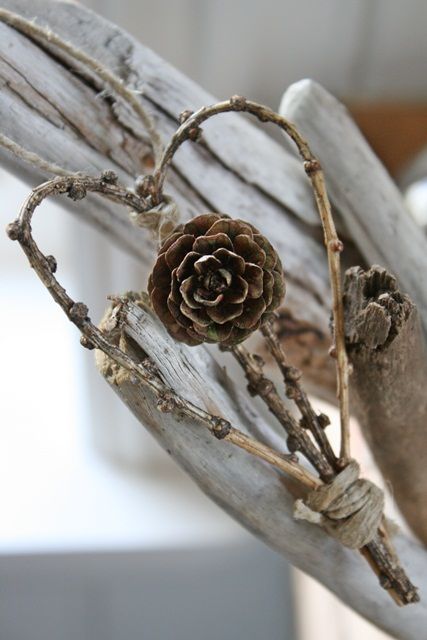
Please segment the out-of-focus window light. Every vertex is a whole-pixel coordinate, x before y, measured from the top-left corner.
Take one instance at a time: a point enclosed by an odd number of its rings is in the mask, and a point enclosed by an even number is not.
[[[427,178],[420,180],[409,186],[405,194],[405,201],[410,213],[418,225],[424,228],[427,228]]]
[[[245,532],[201,493],[187,476],[179,470],[115,396],[95,370],[92,353],[80,348],[78,331],[72,326],[33,272],[18,245],[0,234],[0,292],[4,310],[0,317],[0,346],[3,364],[0,374],[2,401],[0,417],[0,498],[2,506],[2,525],[0,529],[0,553],[21,551],[79,549],[188,547],[245,537]],[[75,298],[87,300],[95,318],[99,318],[106,303],[106,294],[144,286],[144,276],[119,252],[110,248],[103,237],[50,200],[43,204],[34,220],[33,229],[41,249],[58,257],[58,278]],[[3,171],[0,176],[4,225],[12,219],[30,188]]]

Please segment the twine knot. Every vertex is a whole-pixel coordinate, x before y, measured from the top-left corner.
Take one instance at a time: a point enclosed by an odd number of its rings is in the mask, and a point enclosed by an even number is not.
[[[163,195],[162,201],[157,205],[141,212],[130,210],[130,217],[131,221],[138,226],[149,229],[158,234],[158,238],[161,243],[178,224],[179,216],[179,211],[176,203],[169,195]]]
[[[373,539],[381,522],[384,506],[384,493],[369,480],[359,478],[360,468],[356,460],[351,460],[347,467],[337,475],[333,481],[310,492],[304,501],[300,499],[295,502],[294,515],[295,519],[304,520],[319,525],[345,546],[354,549],[361,548]]]

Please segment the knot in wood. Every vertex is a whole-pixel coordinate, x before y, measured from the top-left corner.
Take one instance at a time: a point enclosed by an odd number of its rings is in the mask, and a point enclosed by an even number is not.
[[[51,273],[55,273],[57,270],[57,263],[56,259],[53,255],[49,255],[45,257],[47,262]]]
[[[304,162],[304,169],[307,175],[309,176],[321,170],[321,166],[319,161],[316,159],[312,159]]]
[[[179,123],[182,124],[186,122],[193,114],[193,111],[188,109],[183,111],[179,114]]]
[[[333,481],[309,493],[304,500],[297,500],[295,504],[294,518],[304,520],[320,525],[333,537],[349,548],[358,549],[369,543],[375,536],[381,522],[384,506],[384,496],[381,490],[368,480],[359,478],[360,468],[356,461],[352,460],[345,469],[338,474]]]
[[[194,142],[198,142],[200,139],[202,135],[202,128],[197,125],[193,127],[190,127],[187,134],[189,139]]]
[[[95,346],[86,335],[82,335],[80,338],[80,345],[89,350],[92,350],[96,348]]]
[[[251,385],[254,390],[255,388],[255,393],[261,395],[259,396],[264,396],[269,394],[274,390],[274,386],[272,381],[262,376],[257,382],[256,385]]]
[[[329,245],[330,249],[335,253],[341,253],[344,249],[344,245],[342,241],[338,239],[334,239],[330,240]]]
[[[301,378],[302,374],[300,370],[298,368],[291,366],[286,366],[284,369],[284,373],[286,380],[292,383],[297,381]]]
[[[320,426],[324,429],[328,426],[330,425],[330,421],[329,417],[325,414],[324,413],[320,413],[319,415],[318,413],[317,419]]]
[[[301,396],[301,392],[294,385],[290,384],[291,385],[287,387],[285,394],[286,393],[287,398],[294,400],[298,400]]]
[[[135,185],[135,191],[140,197],[144,198],[148,198],[154,196],[156,192],[156,186],[154,177],[151,175],[141,175],[136,178]]]
[[[288,451],[292,454],[293,454],[301,448],[299,438],[294,435],[289,435],[287,438],[286,443]]]
[[[174,395],[168,392],[165,392],[158,397],[157,402],[157,406],[158,410],[162,413],[171,413],[176,407],[176,400]]]

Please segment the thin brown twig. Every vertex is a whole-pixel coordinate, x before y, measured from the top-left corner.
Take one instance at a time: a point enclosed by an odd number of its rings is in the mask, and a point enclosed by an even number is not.
[[[188,139],[197,140],[201,132],[200,125],[213,116],[227,112],[245,112],[253,115],[263,122],[272,122],[281,128],[294,142],[304,163],[304,168],[311,182],[324,233],[324,240],[326,247],[333,302],[334,343],[335,347],[332,351],[336,356],[337,384],[337,394],[339,399],[341,431],[340,464],[344,467],[350,459],[349,404],[349,368],[345,342],[340,260],[340,254],[343,249],[343,244],[338,237],[332,215],[323,173],[319,162],[312,152],[307,142],[299,133],[295,126],[286,119],[267,107],[240,96],[234,96],[228,100],[200,108],[196,113],[186,112],[182,114],[183,122],[172,137],[156,167],[151,195],[155,204],[161,200],[166,171],[179,147]]]
[[[68,317],[82,333],[82,344],[89,348],[99,348],[143,384],[149,387],[157,397],[159,410],[180,412],[199,421],[218,438],[227,440],[280,469],[301,482],[308,488],[319,488],[320,481],[291,458],[282,455],[251,438],[233,427],[227,420],[210,414],[182,398],[166,385],[143,363],[135,361],[125,352],[113,344],[109,340],[88,318],[88,309],[84,303],[74,301],[55,278],[56,262],[52,256],[45,256],[40,250],[35,242],[31,232],[31,221],[35,210],[48,195],[65,194],[76,200],[85,197],[88,191],[96,192],[103,196],[139,211],[145,211],[148,203],[137,194],[132,193],[117,184],[117,178],[113,172],[107,171],[99,178],[81,175],[54,178],[33,190],[25,202],[17,219],[7,227],[10,238],[19,242],[33,268],[54,299],[61,307]],[[382,583],[400,605],[419,600],[416,589],[411,583],[395,558],[377,534],[375,539],[363,549],[377,574],[381,577]],[[269,381],[261,376],[258,382],[268,386]]]
[[[288,439],[288,447],[291,438],[291,451],[295,451],[295,447],[311,462],[324,481],[331,481],[336,475],[335,470],[330,467],[332,476],[324,477],[323,471],[329,464],[322,448],[313,458],[311,451],[307,451],[307,440],[311,443],[303,428],[293,417],[288,421],[289,413],[278,395],[273,382],[263,375],[261,360],[252,354],[242,345],[229,349],[241,366],[249,383],[251,394],[260,396],[271,411],[290,435]],[[389,543],[388,539],[385,535],[384,527],[380,527],[373,540],[359,551],[368,562],[374,572],[378,576],[381,586],[386,589],[395,602],[400,605],[418,601],[419,597],[416,589],[407,577]]]
[[[282,374],[285,385],[287,397],[293,400],[300,411],[302,417],[301,426],[311,432],[320,449],[332,467],[338,471],[338,461],[325,432],[325,427],[330,424],[329,418],[324,414],[317,414],[312,405],[304,389],[299,381],[301,374],[300,370],[288,364],[286,356],[281,343],[277,335],[272,327],[272,321],[268,320],[260,329],[265,339],[270,352],[277,364]]]
[[[114,183],[106,181],[104,176],[97,178],[80,175],[55,178],[35,188],[25,202],[18,218],[8,226],[8,233],[10,238],[19,242],[33,268],[54,299],[58,303],[69,319],[82,333],[84,346],[91,348],[98,348],[154,392],[158,400],[160,411],[179,411],[193,419],[197,419],[219,439],[224,439],[243,449],[274,466],[303,484],[306,488],[313,489],[321,485],[317,478],[289,456],[280,454],[269,447],[253,439],[231,425],[227,420],[209,413],[181,397],[152,373],[151,368],[137,362],[121,349],[111,343],[108,339],[90,320],[86,305],[71,298],[55,277],[56,261],[52,256],[45,256],[35,242],[31,232],[31,220],[36,209],[48,196],[66,194],[73,198],[83,198],[87,192],[95,192],[125,205],[129,204],[130,195],[134,207],[138,197]]]
[[[300,451],[315,468],[323,482],[330,482],[335,476],[335,471],[323,453],[319,451],[307,433],[289,411],[279,394],[273,382],[264,375],[261,361],[250,353],[242,344],[230,348],[230,351],[241,366],[249,383],[248,389],[251,395],[259,395],[263,400],[271,412],[283,427],[288,435],[287,442],[288,449],[292,453]]]

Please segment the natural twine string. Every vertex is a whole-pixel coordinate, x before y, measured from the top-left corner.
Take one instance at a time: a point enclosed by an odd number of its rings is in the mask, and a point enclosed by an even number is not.
[[[294,519],[304,520],[319,525],[345,546],[352,549],[359,549],[373,540],[381,523],[384,506],[384,493],[368,479],[359,479],[360,467],[354,459],[347,466],[331,483],[325,484],[310,492],[304,500],[297,500],[294,509]]]
[[[27,163],[39,169],[44,172],[62,176],[66,176],[73,175],[73,173],[54,163],[44,159],[36,153],[26,149],[5,135],[0,132],[0,146],[11,152],[17,157]]]
[[[97,75],[100,81],[104,84],[105,90],[109,89],[113,91],[115,96],[124,100],[133,110],[141,120],[150,136],[155,159],[159,161],[163,150],[163,143],[151,115],[147,113],[137,97],[137,93],[128,88],[119,77],[85,52],[62,39],[58,34],[47,28],[39,26],[33,21],[27,20],[21,16],[0,7],[0,21],[10,25],[29,37],[55,46],[71,57],[71,59],[84,65]],[[178,212],[176,204],[170,198],[157,207],[151,207],[142,212],[130,211],[130,219],[141,227],[147,228],[158,234],[160,242],[169,233],[176,224],[178,219]],[[43,158],[38,154],[27,149],[5,135],[0,133],[0,146],[8,150],[21,160],[42,171],[51,174],[61,176],[69,176],[75,173]]]
[[[16,13],[0,7],[0,20],[33,39],[47,43],[56,47],[68,55],[74,61],[82,64],[93,72],[106,88],[110,88],[127,103],[141,120],[150,136],[154,154],[156,160],[161,157],[163,150],[163,143],[151,115],[147,113],[137,96],[141,91],[135,92],[128,88],[122,80],[99,61],[71,43],[66,41],[49,28],[42,27],[33,21],[28,20]]]
[[[151,230],[153,233],[158,235],[158,239],[160,243],[169,235],[177,225],[179,221],[179,211],[178,206],[171,196],[163,195],[163,200],[158,205],[142,211],[130,211],[130,220],[136,225]]]

